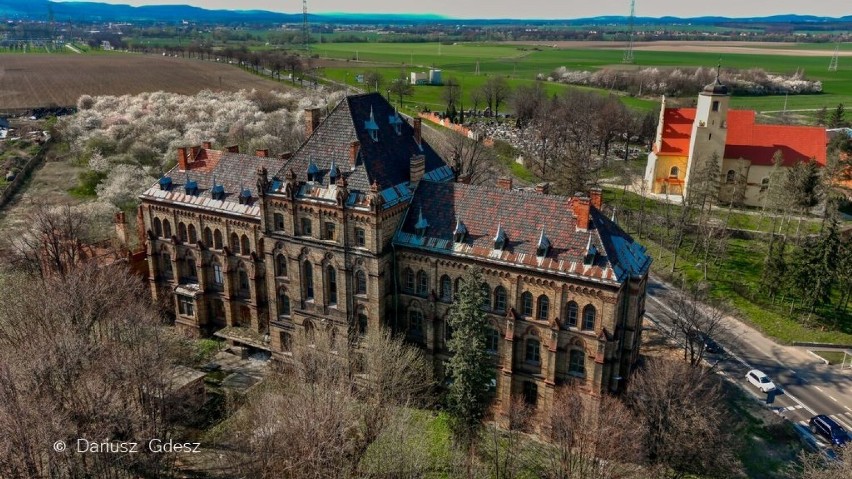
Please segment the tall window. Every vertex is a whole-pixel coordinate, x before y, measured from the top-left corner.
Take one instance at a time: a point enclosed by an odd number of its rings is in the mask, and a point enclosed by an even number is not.
[[[280,253],[276,255],[275,266],[275,275],[278,277],[287,277],[287,265],[286,256]]]
[[[452,302],[452,282],[448,275],[442,275],[440,282],[440,300],[443,302]]]
[[[537,402],[538,393],[537,395],[537,386],[534,382],[530,381],[525,381],[523,384],[523,397],[525,402],[530,405],[535,405]]]
[[[246,235],[242,235],[241,242],[241,246],[242,254],[245,255],[249,255],[249,254],[251,250],[251,244],[249,239]]]
[[[300,221],[301,231],[301,235],[306,236],[312,236],[312,226],[310,218],[301,218]]]
[[[491,288],[487,283],[483,282],[481,285],[482,295],[483,293],[483,299],[481,307],[486,310],[490,309],[491,305]]]
[[[357,270],[355,276],[355,294],[361,295],[365,295],[367,292],[367,283],[366,274],[361,270]]]
[[[549,313],[549,299],[544,295],[540,295],[537,301],[538,303],[538,319],[541,321],[547,321]]]
[[[423,315],[421,311],[416,309],[411,309],[409,312],[409,332],[416,338],[422,337],[423,333]]]
[[[525,292],[521,295],[522,313],[523,316],[532,317],[533,313],[533,300],[531,292]]]
[[[281,288],[278,293],[278,301],[279,315],[290,316],[291,312],[290,300],[288,292],[285,288]]]
[[[403,272],[403,287],[405,291],[410,292],[414,292],[415,286],[415,276],[413,272],[410,268],[406,268]]]
[[[677,178],[679,175],[679,168],[676,166],[672,166],[670,170],[670,178]]]
[[[713,112],[719,111],[720,102],[718,101],[713,101],[712,104],[712,111],[715,111]]]
[[[283,214],[279,213],[275,213],[273,216],[273,229],[276,231],[280,231],[278,232],[284,231],[284,218]]]
[[[191,253],[187,252],[187,253],[184,259],[185,264],[184,268],[185,274],[186,279],[191,280],[197,280],[197,272],[195,260]]]
[[[181,242],[185,243],[188,241],[188,237],[186,225],[182,222],[181,221],[178,225],[178,235]]]
[[[366,242],[365,234],[365,230],[363,228],[357,227],[354,229],[355,233],[356,246],[363,247],[365,246]]]
[[[327,268],[328,297],[328,303],[333,305],[337,303],[337,290],[336,275],[336,271],[330,264]]]
[[[428,287],[429,279],[427,273],[421,270],[417,274],[417,292],[416,290],[417,295],[423,296],[425,297],[428,293],[429,288]]]
[[[171,226],[169,220],[168,221],[167,219],[163,221],[163,233],[164,237],[169,238],[173,237],[172,236],[172,231]]]
[[[305,297],[306,299],[310,300],[314,299],[313,272],[311,263],[306,259],[303,264],[303,285]]]
[[[536,339],[527,339],[525,347],[525,360],[530,363],[535,364],[540,364],[540,342]]]
[[[178,308],[179,314],[187,316],[194,316],[194,300],[192,297],[181,295],[177,295],[178,303]]]
[[[569,365],[568,370],[570,374],[580,376],[585,376],[585,355],[583,351],[576,349],[572,349],[569,353]]]
[[[197,233],[195,226],[191,223],[188,227],[188,237],[189,243],[194,244],[198,242]]]
[[[248,298],[250,294],[250,288],[248,275],[246,271],[241,264],[238,270],[238,276],[239,296],[244,298]]]
[[[230,247],[233,254],[240,254],[240,244],[239,237],[236,233],[232,233],[230,237]]]
[[[577,327],[578,321],[578,307],[577,303],[573,301],[569,301],[566,306],[566,325],[570,327]]]
[[[596,311],[593,305],[587,305],[583,311],[583,330],[594,330],[596,321]]]
[[[154,233],[157,237],[161,237],[163,236],[162,225],[161,220],[158,218],[154,218],[153,223],[153,227]]]
[[[726,178],[725,180],[726,184],[733,184],[735,181],[736,176],[736,172],[733,170],[728,170],[726,174]]]
[[[359,336],[366,336],[368,329],[368,318],[365,306],[363,305],[359,305],[357,310],[358,332]]]
[[[221,250],[223,247],[223,240],[222,233],[217,228],[214,233],[214,249]]]
[[[335,224],[332,222],[325,222],[323,226],[323,239],[326,240],[331,240],[331,241],[335,240]]]
[[[759,190],[761,193],[767,191],[769,186],[770,179],[768,178],[763,178],[761,181],[760,188]]]
[[[494,328],[489,328],[487,332],[486,341],[486,348],[487,352],[494,354],[498,353],[499,347],[499,331]]]
[[[222,267],[219,263],[214,261],[212,264],[212,274],[213,286],[217,289],[222,289],[224,285],[224,277]]]
[[[164,250],[160,252],[160,270],[163,277],[170,279],[173,277],[173,272],[170,255],[168,251]]]
[[[502,313],[506,311],[507,303],[507,294],[505,288],[501,286],[495,287],[494,296],[494,311]]]
[[[213,246],[213,237],[212,232],[209,227],[205,227],[204,231],[203,232],[203,241],[206,247],[208,247],[208,248]]]

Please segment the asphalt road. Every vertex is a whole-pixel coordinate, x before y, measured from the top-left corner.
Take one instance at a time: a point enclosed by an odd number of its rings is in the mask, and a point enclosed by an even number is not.
[[[852,432],[852,370],[841,371],[835,366],[827,366],[802,348],[778,345],[750,327],[732,318],[726,318],[722,332],[712,337],[726,351],[721,354],[706,354],[705,358],[710,364],[715,364],[720,373],[735,381],[767,407],[793,422],[806,427],[809,419],[816,414],[826,414]],[[649,284],[646,305],[646,320],[650,320],[663,329],[669,329],[671,312],[665,301],[670,292],[669,286],[652,280]],[[769,376],[778,388],[776,392],[765,394],[746,381],[745,376],[750,369],[759,369]]]

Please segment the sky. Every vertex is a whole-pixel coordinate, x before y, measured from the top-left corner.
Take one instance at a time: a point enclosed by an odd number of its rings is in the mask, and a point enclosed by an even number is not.
[[[309,11],[313,13],[334,12],[361,13],[426,13],[458,18],[547,18],[564,19],[611,15],[629,15],[629,0],[464,0],[308,0]],[[636,15],[654,17],[667,16],[690,17],[713,15],[737,17],[765,16],[779,14],[796,14],[839,17],[852,14],[852,2],[848,0],[692,0],[684,1],[661,0],[636,0]],[[211,9],[258,9],[290,13],[302,12],[302,0],[90,0],[105,3],[139,5],[185,4]]]

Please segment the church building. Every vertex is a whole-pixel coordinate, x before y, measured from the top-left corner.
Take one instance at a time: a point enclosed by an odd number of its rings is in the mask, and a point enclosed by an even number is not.
[[[173,310],[176,326],[192,336],[217,336],[233,344],[269,352],[275,360],[288,360],[293,342],[325,334],[346,353],[354,349],[366,333],[384,326],[423,348],[441,377],[451,331],[446,322],[461,278],[470,267],[481,267],[487,300],[482,306],[491,325],[486,346],[497,370],[496,393],[499,408],[518,394],[538,408],[551,408],[555,387],[572,380],[593,396],[620,390],[638,358],[650,259],[643,248],[602,212],[602,196],[599,188],[570,197],[515,190],[507,177],[494,186],[469,185],[422,137],[420,118],[409,123],[378,93],[348,96],[322,119],[320,110],[306,111],[307,139],[295,153],[272,158],[265,149],[243,155],[235,146],[216,150],[211,143],[178,149],[176,166],[141,195],[140,224],[146,238],[151,294]]]
[[[729,109],[730,92],[727,86],[721,83],[717,75],[715,82],[708,85],[699,93],[696,108],[668,108],[663,96],[655,142],[649,155],[644,180],[648,191],[652,193],[681,196],[687,193],[696,171],[702,171],[702,166],[715,156],[719,165],[720,200],[728,201],[735,183],[741,178],[745,180],[745,205],[762,206],[776,156],[779,152],[783,159],[781,167],[790,167],[800,162],[815,162],[821,167],[826,165],[827,136],[824,128],[806,126],[757,124],[755,111]]]

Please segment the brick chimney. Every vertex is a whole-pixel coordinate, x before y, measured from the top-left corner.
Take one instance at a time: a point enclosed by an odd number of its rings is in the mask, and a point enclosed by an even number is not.
[[[305,109],[305,116],[306,138],[310,137],[320,123],[320,108],[312,108],[310,109]]]
[[[549,182],[543,182],[535,185],[535,192],[539,194],[549,194],[550,192],[550,186],[551,186]]]
[[[191,162],[195,161],[196,158],[199,152],[201,147],[197,145],[195,146],[191,146],[189,149],[189,154],[188,161]]]
[[[128,241],[127,232],[127,226],[125,214],[122,210],[114,214],[114,223],[116,234],[118,239],[122,245],[126,245]]]
[[[188,170],[187,151],[186,147],[178,147],[177,150],[177,159],[179,170],[185,171]]]
[[[600,210],[602,206],[602,191],[600,187],[595,187],[590,189],[589,193],[591,205],[595,207],[596,209]]]
[[[239,145],[232,145],[226,147],[226,151],[230,153],[239,153]]]
[[[421,154],[422,155],[412,155],[410,162],[410,182],[414,188],[423,177],[425,172],[425,156]]]
[[[419,145],[421,144],[422,132],[422,119],[418,117],[413,119],[414,138],[416,143]]]
[[[202,148],[205,149],[212,149],[212,142],[210,141],[203,141],[202,144]]]
[[[576,219],[576,228],[583,230],[587,230],[589,226],[590,210],[590,199],[581,193],[576,193],[573,199],[572,204],[573,213]]]
[[[356,140],[350,143],[349,157],[350,165],[354,168],[357,164],[357,160],[360,149],[360,142]]]
[[[269,150],[267,149],[256,149],[255,154],[256,158],[257,157],[265,158],[269,156]]]
[[[510,177],[499,177],[497,181],[496,185],[498,188],[511,191],[513,187],[513,179]]]

